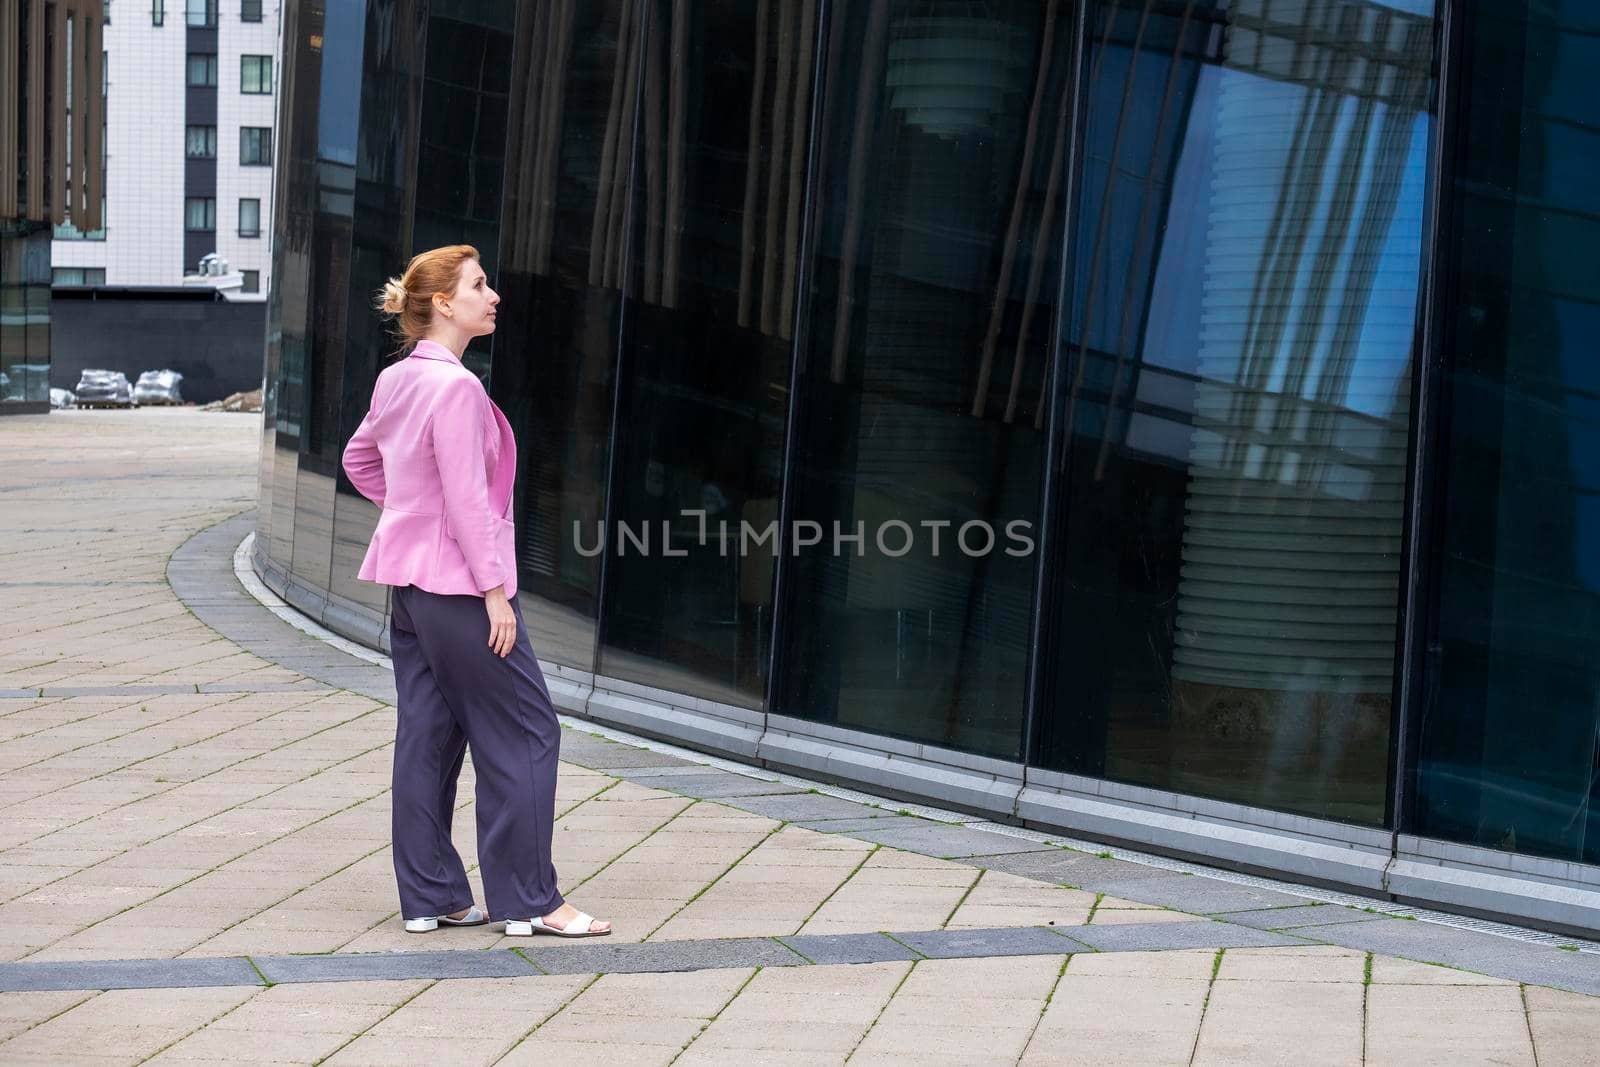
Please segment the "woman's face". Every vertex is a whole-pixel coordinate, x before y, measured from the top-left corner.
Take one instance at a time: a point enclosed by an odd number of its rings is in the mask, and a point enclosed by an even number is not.
[[[463,264],[457,288],[449,301],[450,317],[470,336],[483,336],[494,332],[496,321],[496,307],[501,299],[488,285],[486,275],[477,260],[469,259]]]

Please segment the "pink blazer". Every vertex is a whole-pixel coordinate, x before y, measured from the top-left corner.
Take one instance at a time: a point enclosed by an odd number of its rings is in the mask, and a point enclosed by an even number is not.
[[[515,595],[517,577],[511,504],[516,462],[515,440],[508,422],[472,373],[446,347],[425,339],[417,343],[412,354],[379,373],[369,411],[343,453],[343,466],[358,491],[383,509],[358,575],[359,579],[395,586],[413,585],[435,594],[479,596],[502,584],[508,597]]]

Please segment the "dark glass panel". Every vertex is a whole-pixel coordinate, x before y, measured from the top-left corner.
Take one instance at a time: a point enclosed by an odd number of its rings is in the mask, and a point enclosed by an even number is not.
[[[512,36],[506,5],[433,4],[429,11],[416,176],[416,201],[412,241],[415,252],[459,242],[476,246],[492,287],[496,282],[504,147],[506,143],[507,73],[511,60]],[[474,339],[462,359],[466,366],[487,379],[493,341],[486,337]]]
[[[620,306],[620,227],[632,153],[629,135],[637,86],[636,7],[621,0],[559,0],[522,6],[511,61],[504,214],[496,288],[501,296],[491,389],[515,430],[519,451],[515,506],[520,589],[539,656],[586,670],[593,668],[599,558],[577,552],[575,523],[592,532],[602,518]]]
[[[297,476],[307,411],[307,378],[312,302],[323,281],[319,276],[314,242],[327,172],[319,163],[318,141],[323,82],[325,6],[291,5],[284,9],[283,47],[288,57],[281,86],[285,118],[280,130],[281,170],[275,194],[272,284],[269,288],[267,307],[264,442],[263,471],[272,488],[260,505],[265,513],[260,529],[269,539],[265,551],[277,565],[287,570],[292,564]]]
[[[812,0],[756,4],[719,0],[689,4],[650,3],[639,127],[642,153],[629,255],[632,264],[613,488],[601,670],[606,674],[725,702],[760,706],[764,695],[774,564],[771,548],[739,552],[740,520],[764,524],[775,517],[780,490],[809,131],[818,5]],[[646,538],[648,555],[618,542],[619,524]]]
[[[344,366],[352,317],[349,297],[357,133],[362,93],[362,58],[365,46],[365,4],[356,0],[341,0],[326,5],[322,34],[320,90],[314,127],[316,194],[310,221],[307,306],[305,324],[306,388],[296,492],[293,569],[297,577],[319,590],[330,589],[335,493],[343,442]]]
[[[1436,540],[1427,553],[1437,563],[1416,778],[1415,832],[1478,845],[1594,863],[1600,862],[1600,367],[1593,350],[1600,323],[1600,188],[1592,178],[1600,140],[1594,73],[1600,62],[1600,24],[1591,3],[1470,0],[1464,9],[1451,141],[1457,148],[1441,218],[1441,343],[1444,400],[1437,460]]]
[[[1037,561],[1021,538],[1036,538],[1043,454],[1041,395],[1058,286],[1070,112],[1072,4],[1032,0],[982,4],[861,0],[834,5],[825,56],[826,103],[819,130],[818,227],[794,472],[793,519],[819,524],[823,541],[784,561],[793,569],[777,711],[1011,759],[1021,756],[1029,625]],[[834,530],[865,542],[834,544]]]
[[[1065,461],[1058,494],[1056,571],[1039,759],[1052,769],[1374,825],[1385,821],[1406,458],[1430,118],[1428,109],[1434,28],[1429,3],[1241,0],[1179,5],[1148,3],[1090,5],[1084,143],[1060,409]]]
[[[368,410],[377,373],[402,348],[373,309],[374,298],[386,279],[401,272],[412,250],[406,241],[416,184],[415,167],[423,70],[422,0],[373,0],[366,8],[366,46],[360,55],[362,104],[357,125],[345,136],[353,169],[352,224],[347,300],[347,327],[342,380],[341,449]],[[356,578],[380,510],[356,493],[340,470],[341,490],[335,501],[330,592],[381,612],[386,607],[386,588]]]
[[[51,287],[51,229],[24,221],[0,219],[0,402],[49,402]]]

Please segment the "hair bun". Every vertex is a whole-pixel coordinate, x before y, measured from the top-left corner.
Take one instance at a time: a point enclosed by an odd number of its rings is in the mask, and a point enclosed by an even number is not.
[[[408,295],[406,290],[398,279],[390,278],[384,285],[380,310],[386,314],[395,315],[400,314],[405,308]]]

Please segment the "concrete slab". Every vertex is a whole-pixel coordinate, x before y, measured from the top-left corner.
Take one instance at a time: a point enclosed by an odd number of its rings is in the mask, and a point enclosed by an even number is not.
[[[921,956],[905,945],[880,933],[864,934],[816,935],[792,935],[776,939],[818,965],[841,964],[857,964],[913,960]]]
[[[0,964],[0,992],[46,991],[51,990],[188,988],[218,986],[248,986],[264,984],[249,962],[240,956],[209,959],[179,960],[107,960]]]
[[[979,930],[941,931],[896,934],[897,939],[926,957],[939,959],[1050,954],[1067,954],[1088,950],[1086,945],[1070,936],[1047,928],[1024,927]]]
[[[412,953],[349,953],[253,957],[254,962],[269,981],[276,983],[296,983],[377,980],[516,977],[537,975],[539,971],[519,954],[505,950],[485,951],[451,951]]]

